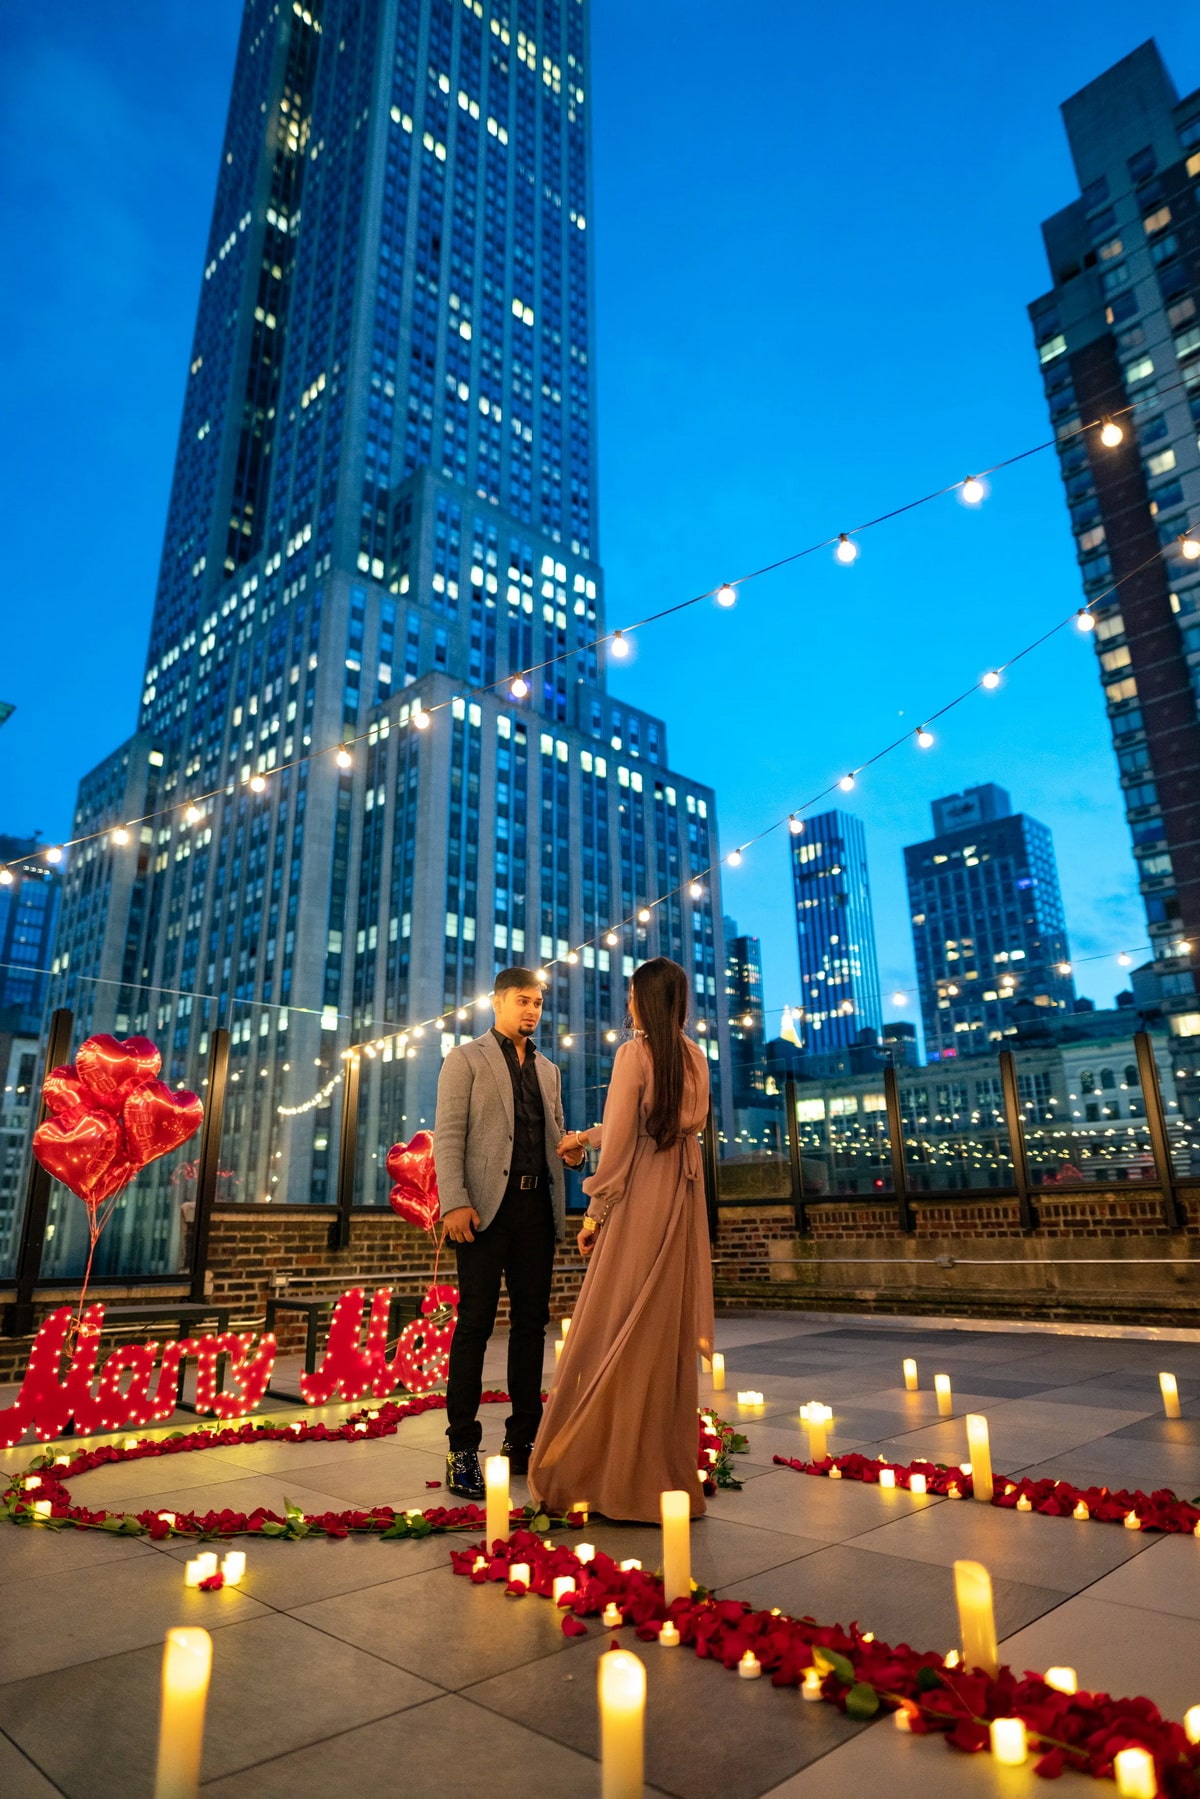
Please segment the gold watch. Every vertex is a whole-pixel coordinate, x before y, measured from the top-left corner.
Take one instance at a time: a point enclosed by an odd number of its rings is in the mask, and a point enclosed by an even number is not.
[[[599,1222],[586,1213],[581,1224],[581,1229],[584,1234],[590,1235],[595,1233],[599,1228]]]

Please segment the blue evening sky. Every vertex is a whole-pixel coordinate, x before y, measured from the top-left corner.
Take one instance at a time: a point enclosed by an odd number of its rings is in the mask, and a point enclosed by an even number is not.
[[[1038,224],[1076,193],[1057,103],[1152,34],[1184,94],[1200,83],[1200,12],[1186,0],[1061,0],[1055,8],[1020,0],[980,8],[867,0],[853,7],[706,0],[592,0],[601,539],[612,625],[713,586],[1044,440],[1049,432],[1024,306],[1047,286]],[[67,0],[41,13],[23,7],[8,20],[7,117],[0,129],[1,341],[8,347],[0,407],[6,597],[0,694],[19,708],[0,734],[0,831],[67,834],[77,780],[132,729],[240,8],[234,0],[128,0],[116,7]],[[725,850],[811,797],[1074,608],[1081,597],[1054,458],[1047,452],[996,478],[979,512],[946,498],[868,534],[852,570],[822,554],[747,586],[732,613],[707,604],[639,634],[620,691],[667,718],[672,763],[717,788]],[[914,981],[900,848],[928,834],[929,799],[975,781],[997,780],[1055,832],[1073,954],[1104,958],[1080,969],[1080,989],[1105,1004],[1121,982],[1114,955],[1145,937],[1091,646],[1071,629],[944,721],[929,752],[907,746],[870,772],[846,801],[866,824],[884,993]],[[777,832],[725,877],[725,909],[762,938],[769,1006],[797,997],[786,836]]]

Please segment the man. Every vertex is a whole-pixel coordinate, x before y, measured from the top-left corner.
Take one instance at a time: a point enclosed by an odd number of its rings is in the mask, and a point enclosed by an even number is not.
[[[508,1385],[512,1407],[503,1447],[513,1474],[525,1475],[541,1416],[541,1381],[556,1239],[565,1229],[565,1176],[556,1148],[564,1134],[560,1070],[532,1046],[544,1003],[541,985],[532,970],[514,966],[498,974],[493,995],[495,1027],[476,1040],[455,1046],[444,1059],[438,1085],[434,1150],[442,1217],[456,1252],[460,1300],[449,1360],[447,1488],[460,1499],[481,1500],[486,1494],[478,1457],[482,1433],[478,1417],[485,1349],[495,1324],[502,1276],[510,1298]],[[581,1165],[584,1150],[569,1164]]]

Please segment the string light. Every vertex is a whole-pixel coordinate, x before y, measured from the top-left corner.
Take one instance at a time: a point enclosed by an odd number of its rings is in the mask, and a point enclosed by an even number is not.
[[[917,743],[921,748],[926,749],[931,748],[935,740],[933,733],[929,731],[927,727],[923,726],[916,731],[916,739]]]
[[[835,556],[839,563],[848,566],[856,560],[859,552],[858,547],[849,537],[847,533],[840,533],[835,551]]]
[[[734,586],[726,581],[717,589],[715,597],[718,605],[724,608],[730,608],[735,605],[737,596]]]
[[[1081,632],[1087,633],[1095,630],[1095,620],[1090,610],[1086,606],[1080,608],[1076,614],[1075,619],[1077,627]]]
[[[50,864],[55,865],[61,862],[63,858],[63,852],[61,848],[57,846],[49,847],[45,852],[45,860]]]
[[[638,922],[644,924],[650,921],[651,914],[648,908],[644,907],[638,910]]]
[[[577,965],[579,961],[579,955],[575,950],[570,950],[565,959],[569,965]]]
[[[185,819],[188,824],[194,825],[200,822],[204,815],[200,808],[193,804],[189,804],[185,811]]]
[[[629,645],[621,630],[617,629],[614,633],[610,646],[610,655],[616,659],[622,659],[628,656],[629,650]]]
[[[336,752],[335,760],[336,766],[340,769],[345,770],[350,769],[353,765],[353,758],[350,752],[347,748],[343,747]]]
[[[0,870],[0,885],[9,886],[13,884],[14,880],[14,876],[12,872],[7,866]]]
[[[1118,953],[1117,960],[1119,966],[1126,967],[1131,965],[1132,959],[1126,951]]]
[[[1179,539],[1182,555],[1189,560],[1195,560],[1200,557],[1200,541],[1189,535],[1181,535]]]
[[[606,933],[605,940],[606,945],[610,947],[615,947],[621,942],[617,932],[611,930]]]
[[[852,791],[856,784],[854,774],[847,773],[840,778],[838,782],[838,786],[841,791],[846,792]]]
[[[1063,976],[1067,976],[1071,974],[1072,970],[1072,964],[1068,961],[1062,961],[1057,966],[1057,972]]]
[[[1123,441],[1124,435],[1123,429],[1110,418],[1106,416],[1103,421],[1100,436],[1101,443],[1106,447],[1115,447]]]
[[[123,827],[118,827],[112,831],[111,836],[112,842],[119,846],[127,845],[130,839],[129,831]]]
[[[891,998],[891,1002],[894,1006],[901,1007],[907,1005],[907,995],[902,991],[895,991]]]
[[[267,783],[265,778],[260,774],[256,774],[250,778],[248,785],[252,792],[259,794],[263,793],[266,789]]]
[[[418,701],[414,703],[411,716],[414,726],[419,730],[427,730],[431,722],[430,715]]]
[[[962,500],[969,505],[977,505],[984,499],[986,491],[983,482],[974,476],[968,476],[963,483],[960,491]]]
[[[518,701],[527,698],[530,692],[530,686],[523,676],[519,674],[512,680],[509,691],[512,697]]]
[[[568,1049],[573,1047],[574,1040],[571,1034],[566,1034],[560,1037],[560,1043],[563,1048]]]
[[[729,855],[726,859],[729,867],[737,867],[741,865],[743,859],[741,850],[735,849]]]
[[[689,886],[689,896],[694,900],[700,900],[703,896],[703,888],[699,882],[693,881]]]
[[[795,813],[789,814],[788,825],[789,832],[793,835],[799,835],[803,833],[804,829],[804,822]]]
[[[999,687],[1001,680],[999,672],[995,670],[988,670],[983,676],[981,682],[982,687],[990,691]]]

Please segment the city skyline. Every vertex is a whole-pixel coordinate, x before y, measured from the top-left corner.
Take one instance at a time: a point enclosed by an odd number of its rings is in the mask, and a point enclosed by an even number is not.
[[[678,275],[648,256],[650,217],[632,182],[633,169],[610,135],[615,109],[626,102],[636,73],[622,68],[615,53],[623,12],[598,8],[593,30],[597,67],[594,85],[599,112],[597,234],[602,299],[600,369],[618,348],[609,403],[602,389],[601,489],[605,493],[606,559],[610,595],[617,594],[613,621],[651,609],[643,602],[650,591],[662,598],[678,597],[805,540],[880,509],[873,499],[901,500],[918,487],[962,476],[979,456],[1023,447],[1044,433],[1036,374],[1020,387],[1029,359],[1022,305],[1039,284],[1031,273],[1041,258],[1035,223],[1074,190],[1056,108],[1066,95],[1130,48],[1128,25],[1113,8],[1088,13],[1088,41],[1057,45],[1044,70],[1001,86],[988,119],[1002,127],[1000,98],[1014,115],[979,155],[989,169],[998,167],[1023,132],[1026,147],[1011,162],[974,234],[959,232],[955,277],[942,295],[923,288],[919,298],[929,317],[905,356],[927,355],[937,332],[946,354],[924,377],[921,402],[935,401],[931,424],[905,404],[880,409],[880,396],[873,392],[867,413],[862,373],[846,367],[839,374],[848,426],[856,416],[879,418],[878,443],[856,439],[856,461],[845,458],[850,442],[830,401],[833,395],[818,383],[802,399],[831,431],[835,478],[810,467],[809,497],[800,516],[777,505],[794,474],[786,456],[775,469],[732,428],[735,414],[753,415],[751,372],[736,333],[720,335],[720,397],[690,413],[670,357],[645,315],[646,302],[614,285],[641,260],[651,287],[673,296],[685,270],[694,293],[698,259],[722,261],[722,245],[736,249],[743,229],[755,236],[770,269],[793,248],[795,225],[779,216],[773,231],[764,231],[760,197],[755,195],[745,227],[719,216],[716,233],[697,234],[684,204],[682,226],[687,254]],[[1055,472],[1048,458],[1028,470],[998,478],[985,508],[975,517],[948,501],[919,515],[914,526],[899,525],[867,538],[859,567],[848,571],[810,563],[799,580],[775,576],[776,586],[744,589],[733,614],[692,614],[695,627],[684,635],[664,626],[640,640],[618,683],[621,695],[671,712],[672,752],[679,764],[708,772],[723,803],[724,848],[821,787],[848,760],[858,760],[893,733],[899,711],[919,724],[919,711],[1012,648],[1035,634],[1037,626],[1068,611],[1077,589]],[[1090,855],[1087,881],[1069,874],[1065,898],[1072,939],[1081,957],[1080,988],[1106,996],[1102,981],[1107,971],[1109,994],[1125,982],[1115,966],[1089,970],[1084,959],[1092,948],[1115,951],[1144,941],[1115,776],[1088,658],[1072,641],[1058,640],[1038,663],[1006,684],[1005,695],[978,701],[947,723],[932,751],[863,781],[854,802],[871,838],[885,996],[897,986],[913,987],[899,846],[920,832],[916,821],[934,793],[992,778],[1019,786],[1029,808],[1053,825],[1067,870],[1081,869]],[[877,633],[858,688],[864,703],[840,716],[820,711],[818,732],[800,744],[791,729],[771,732],[753,771],[732,766],[691,702],[704,666],[721,667],[730,654],[746,656],[799,607],[806,631],[797,652],[799,668],[827,663],[840,636],[837,618],[845,604],[852,604]],[[788,929],[785,855],[775,842],[749,852],[743,868],[727,879],[724,903],[763,943],[767,1012],[797,997]],[[82,20],[71,50],[29,58],[23,91],[28,107],[37,82],[70,75],[77,86],[99,81],[113,140],[133,168],[139,139],[109,60],[88,61],[95,48]],[[645,410],[645,392],[635,405],[635,388],[649,370],[664,380],[661,429],[677,453],[663,462],[660,532],[651,531],[645,505],[635,504],[634,487],[647,487],[642,438],[631,429],[634,415]],[[4,758],[38,757],[39,799],[59,785],[59,824],[43,815],[5,819],[6,828],[21,832],[42,827],[49,837],[64,834],[63,781],[52,772],[66,749],[32,741],[31,694],[6,693],[22,703],[0,742]],[[866,69],[861,98],[838,96],[846,120],[832,117],[832,98],[814,116],[812,128],[831,133],[819,166],[827,173],[848,150],[848,133],[867,105],[889,105],[874,56],[886,52],[886,33]],[[952,645],[923,633],[919,659],[908,641],[913,625],[894,597],[909,591],[918,566],[930,620],[946,619],[949,602],[960,597],[965,570],[974,602],[968,616],[956,617]],[[1184,88],[1200,63],[1194,32],[1179,9],[1161,8],[1140,25],[1137,35],[1161,28],[1164,52]],[[647,147],[654,168],[682,167],[681,147],[691,143],[677,95],[667,94]],[[134,462],[144,475],[168,456],[178,410],[178,381],[164,353],[162,415],[170,419],[166,432],[139,449]],[[712,322],[717,308],[727,310],[740,284],[731,275],[722,292],[698,298],[687,314],[672,313],[683,328],[678,361],[682,369],[695,334]],[[777,672],[760,653],[755,664],[756,716],[784,715],[782,683],[792,676],[784,657]],[[1014,522],[1037,577],[1018,594],[999,578],[998,546],[1012,542]],[[79,739],[93,729],[94,702],[75,708],[70,739],[76,777],[119,733],[110,721],[93,744],[96,754],[82,754]],[[984,237],[1003,221],[1004,277],[985,294],[979,280]],[[684,491],[717,499],[715,519],[698,532],[681,507]],[[946,398],[958,368],[980,375],[971,403],[948,409]],[[908,268],[894,210],[882,214],[884,238],[895,269]],[[141,243],[142,221],[127,192],[118,191],[117,222]],[[126,607],[148,609],[149,587],[132,581],[123,566],[119,585]],[[715,172],[729,184],[744,166],[741,149],[726,143]],[[63,651],[65,691],[90,698],[90,689]],[[946,332],[955,308],[970,299],[973,326],[956,337]],[[199,45],[190,97],[198,102],[212,43]],[[986,28],[1007,43],[1020,30],[1023,8],[1006,24],[990,20]],[[713,453],[678,453],[700,422]],[[908,436],[903,479],[890,467],[900,424]],[[966,126],[957,100],[946,119],[949,149]],[[176,286],[194,288],[195,250],[183,256]],[[768,415],[780,421],[798,398],[786,390],[776,396]],[[678,705],[664,706],[664,669],[668,665],[678,683]],[[132,417],[118,409],[114,429],[127,435],[116,447],[127,456]],[[213,143],[211,107],[197,119],[196,141]],[[148,367],[153,370],[155,337],[167,329],[156,308],[148,345]],[[773,155],[785,154],[790,140],[772,125],[767,145]],[[616,321],[630,319],[636,327],[631,347],[623,349]],[[1069,9],[1060,26],[1065,39],[1084,16],[1082,9]],[[1009,404],[999,389],[1016,378],[1020,404]],[[98,273],[101,318],[114,299]],[[168,40],[180,20],[167,8],[161,30]],[[90,364],[84,370],[84,390],[89,393],[101,377]],[[939,166],[938,193],[960,180]],[[969,54],[960,43],[956,51],[973,68],[986,45]],[[135,283],[145,265],[136,258],[123,280]],[[960,190],[977,204],[977,174]],[[988,360],[996,361],[1004,373],[989,387]],[[748,504],[747,477],[760,484],[756,501]],[[198,184],[211,183],[211,153]],[[907,302],[910,320],[916,318],[916,289]],[[815,190],[809,185],[801,198],[811,209]],[[53,566],[40,575],[53,586],[57,576]],[[878,669],[886,660],[895,672],[881,679]],[[103,559],[102,594],[111,559]],[[932,167],[922,167],[932,193]],[[84,532],[85,544],[96,542],[95,532]],[[192,245],[199,239],[193,212]],[[121,628],[110,602],[107,615]],[[650,34],[664,27],[652,20]]]

